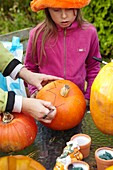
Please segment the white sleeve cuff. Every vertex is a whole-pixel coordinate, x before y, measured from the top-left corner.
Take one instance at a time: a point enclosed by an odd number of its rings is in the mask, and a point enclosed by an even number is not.
[[[15,96],[15,101],[14,105],[13,110],[12,112],[16,112],[20,113],[22,108],[22,96],[16,95]]]
[[[13,79],[15,80],[17,75],[21,69],[22,68],[25,66],[21,64],[18,64],[10,74],[9,76]]]

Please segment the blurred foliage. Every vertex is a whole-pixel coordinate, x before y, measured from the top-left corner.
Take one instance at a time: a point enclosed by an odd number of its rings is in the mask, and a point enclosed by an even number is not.
[[[101,53],[104,58],[113,58],[113,11],[113,1],[111,0],[97,0],[99,1],[93,0],[87,7],[83,8],[84,17],[90,22],[94,24],[97,30],[100,43],[100,49]]]
[[[90,4],[82,9],[83,11],[84,17],[90,22],[94,24],[97,30],[100,43],[100,49],[101,53],[104,58],[113,58],[113,12],[112,14],[113,8],[113,1],[111,0],[101,0],[95,1],[97,0],[92,0]],[[30,8],[30,0],[4,0],[0,0],[0,19],[0,34],[4,34],[13,31],[18,30],[29,27],[32,27],[36,25],[42,20],[44,19],[43,11],[41,11],[37,13],[32,12]]]
[[[31,11],[31,10],[29,2],[31,1],[27,0],[23,0],[25,1],[20,0],[14,1],[16,0],[10,0],[12,1],[6,0],[0,0],[3,3],[0,3],[0,17],[1,15],[0,24],[0,34],[4,34],[10,32],[18,30],[25,28],[32,27],[36,25],[43,19],[44,19],[43,11],[39,12],[38,14]]]

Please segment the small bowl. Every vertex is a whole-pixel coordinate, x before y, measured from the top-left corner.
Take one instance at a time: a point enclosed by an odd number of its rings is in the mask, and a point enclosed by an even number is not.
[[[78,168],[80,168],[80,167],[84,169],[82,170],[90,170],[90,168],[89,166],[86,162],[82,161],[78,161],[80,160],[76,161],[75,161],[67,166],[66,169],[67,170],[69,170],[69,168],[72,164],[73,168],[75,167]]]
[[[83,154],[83,158],[85,158],[89,156],[90,152],[91,141],[91,137],[85,134],[77,134],[73,136],[72,136],[70,140],[76,140],[80,148],[81,153]]]
[[[104,154],[105,152],[105,151],[109,153],[113,156],[113,149],[108,147],[100,147],[102,148],[98,148],[95,152],[95,158],[97,166],[97,170],[104,170],[110,166],[113,165],[113,159],[107,160],[100,158],[99,156]]]

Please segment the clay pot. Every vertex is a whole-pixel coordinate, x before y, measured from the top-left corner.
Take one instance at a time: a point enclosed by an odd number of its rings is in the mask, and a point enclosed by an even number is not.
[[[109,153],[113,156],[113,149],[108,147],[100,147],[102,148],[98,148],[95,152],[95,158],[97,165],[97,170],[104,170],[110,166],[113,165],[113,159],[108,160],[102,159],[98,156],[105,154],[105,151]]]
[[[83,158],[85,158],[89,156],[90,152],[91,141],[91,137],[85,134],[77,134],[73,136],[72,135],[71,140],[76,140],[80,148],[80,152],[83,154]]]
[[[86,162],[82,161],[78,161],[80,160],[76,161],[75,161],[67,166],[66,169],[67,170],[69,170],[69,166],[70,168],[72,167],[75,168],[73,167],[77,168],[81,168],[80,167],[84,169],[82,170],[90,170],[90,168],[89,166]]]

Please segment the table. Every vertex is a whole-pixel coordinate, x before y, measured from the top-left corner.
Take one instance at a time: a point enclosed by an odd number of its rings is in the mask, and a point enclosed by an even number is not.
[[[44,126],[39,122],[37,120],[38,132],[36,138],[33,144],[30,146],[21,151],[16,152],[4,153],[0,152],[0,156],[16,155],[17,154],[26,155],[38,161],[48,170],[53,170],[53,168],[55,164],[56,158],[61,155],[62,152],[64,147],[66,146],[66,142],[68,142],[73,135],[77,133],[83,133],[87,134],[91,137],[92,141],[91,146],[90,153],[89,157],[84,159],[90,166],[90,170],[97,170],[96,164],[94,156],[95,150],[100,147],[105,146],[109,147],[113,147],[113,136],[103,134],[103,133],[98,130],[93,122],[91,115],[89,112],[87,112],[84,117],[84,118],[80,124],[76,127],[73,128],[69,130],[63,131],[58,131],[52,130]]]

